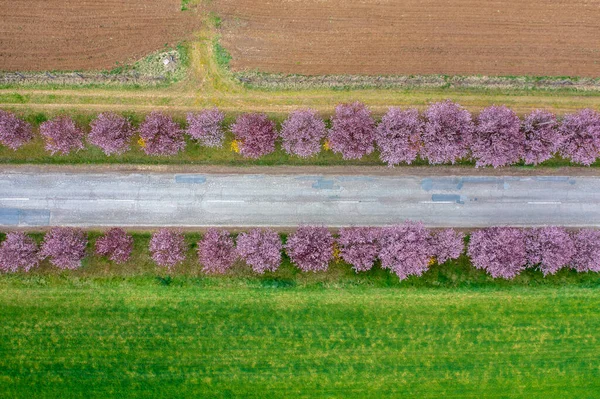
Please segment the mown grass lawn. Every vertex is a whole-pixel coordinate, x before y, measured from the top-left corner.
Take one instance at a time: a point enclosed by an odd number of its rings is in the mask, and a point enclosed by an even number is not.
[[[600,290],[581,287],[524,287],[476,289],[326,288],[256,288],[239,281],[238,286],[214,287],[191,283],[180,286],[163,286],[146,279],[125,279],[18,286],[14,280],[0,280],[0,397],[46,398],[89,397],[258,397],[366,397],[476,397],[579,398],[596,396],[600,389],[600,338]]]

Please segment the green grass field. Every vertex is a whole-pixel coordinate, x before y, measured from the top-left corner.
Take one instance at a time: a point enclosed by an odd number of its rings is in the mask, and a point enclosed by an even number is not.
[[[470,265],[467,257],[433,266],[423,275],[400,282],[396,276],[378,267],[358,275],[344,262],[332,262],[327,273],[301,273],[285,256],[279,271],[258,276],[240,261],[224,276],[207,276],[202,273],[195,254],[199,233],[186,233],[187,261],[169,273],[153,264],[147,249],[150,233],[134,233],[134,252],[130,261],[120,266],[98,257],[88,256],[79,270],[60,272],[45,261],[35,272],[0,275],[0,398],[132,397],[281,398],[299,397],[363,398],[411,397],[477,397],[577,398],[594,397],[600,388],[600,342],[597,332],[600,327],[600,274],[564,270],[546,278],[537,270],[527,270],[511,281],[496,279]],[[99,233],[90,231],[90,251]]]
[[[202,285],[164,286],[141,280],[72,281],[70,285],[24,286],[3,279],[0,283],[0,396],[25,398],[192,397],[212,398],[231,397],[344,397],[458,397],[592,398],[600,391],[600,341],[597,333],[600,327],[600,291],[574,286],[559,288],[445,289],[353,288],[293,288],[209,287]]]

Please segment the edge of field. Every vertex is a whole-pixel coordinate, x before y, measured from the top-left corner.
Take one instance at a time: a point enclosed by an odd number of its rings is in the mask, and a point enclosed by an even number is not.
[[[389,106],[413,106],[421,109],[433,102],[448,99],[454,100],[474,112],[490,105],[505,104],[521,114],[536,108],[544,108],[562,114],[586,107],[600,110],[600,79],[584,79],[560,77],[449,77],[440,76],[426,77],[374,77],[374,79],[398,79],[411,84],[401,87],[371,87],[360,82],[331,87],[286,85],[285,89],[252,88],[240,81],[238,76],[227,68],[229,54],[219,43],[219,17],[204,11],[202,29],[195,34],[195,39],[182,45],[189,59],[185,76],[173,83],[151,87],[140,85],[127,86],[113,85],[74,86],[70,85],[33,85],[29,87],[14,85],[0,86],[0,108],[20,109],[27,112],[63,112],[68,110],[78,112],[99,112],[105,110],[147,112],[153,109],[181,113],[215,105],[225,111],[236,112],[266,112],[283,114],[300,107],[310,107],[321,112],[330,112],[336,104],[359,100],[370,106],[375,114],[383,114]],[[481,86],[480,82],[487,79],[494,83],[494,87]],[[418,80],[426,81],[425,85],[413,85]],[[526,82],[525,88],[517,87],[519,82]],[[343,80],[355,80],[358,78],[344,76]],[[549,84],[546,88],[537,87],[542,83]],[[320,79],[324,78],[300,77],[300,79]],[[448,84],[456,81],[462,84]]]

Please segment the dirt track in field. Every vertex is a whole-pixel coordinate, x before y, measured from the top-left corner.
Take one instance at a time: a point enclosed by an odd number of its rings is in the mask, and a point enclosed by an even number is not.
[[[223,18],[222,31],[223,43],[233,56],[232,66],[233,70],[258,69],[262,71],[305,74],[469,74],[563,76],[600,76],[600,0],[367,0],[213,0],[212,7]]]
[[[136,60],[163,47],[167,43],[171,45],[188,38],[200,26],[200,16],[193,11],[181,12],[181,0],[0,0],[0,70],[13,71],[107,69],[114,67],[117,61],[121,63]]]

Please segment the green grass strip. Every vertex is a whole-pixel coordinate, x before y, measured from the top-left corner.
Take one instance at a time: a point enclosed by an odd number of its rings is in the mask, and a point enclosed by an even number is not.
[[[406,291],[372,288],[345,290],[270,289],[140,286],[122,283],[103,287],[76,287],[4,288],[0,290],[0,396],[8,398],[136,398],[159,397],[196,398],[257,398],[326,397],[361,398],[418,397],[493,398],[506,397],[547,398],[590,398],[600,391],[600,342],[596,337],[600,326],[600,291],[585,288],[487,290],[422,290]]]

